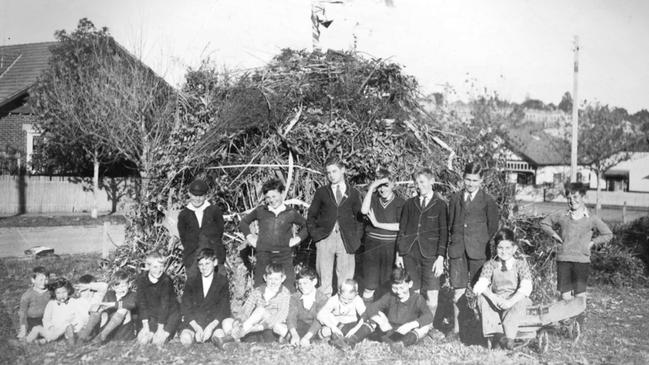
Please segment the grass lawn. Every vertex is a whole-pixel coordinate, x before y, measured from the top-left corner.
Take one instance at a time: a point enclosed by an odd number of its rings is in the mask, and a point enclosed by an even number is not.
[[[234,344],[224,352],[220,352],[211,345],[197,345],[190,349],[184,349],[176,338],[161,350],[151,346],[139,346],[134,343],[109,343],[103,346],[79,345],[71,348],[63,341],[40,346],[27,346],[14,341],[17,324],[17,312],[20,296],[29,285],[28,275],[33,266],[42,265],[59,275],[74,279],[85,273],[98,273],[99,255],[75,255],[37,260],[5,259],[0,262],[0,292],[2,296],[0,307],[0,363],[31,363],[44,364],[77,363],[99,364],[130,363],[199,364],[218,363],[241,364],[275,363],[308,365],[325,364],[393,363],[398,364],[420,363],[435,364],[550,364],[649,363],[649,307],[647,303],[649,288],[636,289],[605,287],[590,287],[586,326],[581,338],[577,343],[551,335],[549,350],[543,355],[536,353],[532,347],[515,351],[489,350],[482,346],[468,346],[455,341],[425,339],[422,343],[407,349],[400,356],[389,351],[387,345],[371,342],[363,342],[352,351],[343,353],[323,343],[315,344],[311,349],[294,349],[286,345],[272,344]]]

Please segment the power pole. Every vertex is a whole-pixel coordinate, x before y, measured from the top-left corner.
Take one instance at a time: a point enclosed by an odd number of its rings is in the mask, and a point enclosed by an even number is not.
[[[579,105],[578,90],[578,77],[579,67],[578,63],[579,43],[578,36],[574,36],[574,45],[573,49],[574,55],[573,90],[572,119],[571,153],[571,175],[570,182],[577,182],[577,177],[578,145],[578,109]]]

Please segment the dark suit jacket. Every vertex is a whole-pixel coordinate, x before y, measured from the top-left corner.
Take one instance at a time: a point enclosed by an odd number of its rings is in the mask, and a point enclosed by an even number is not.
[[[203,290],[202,275],[192,276],[186,282],[182,298],[181,309],[183,317],[183,322],[188,325],[193,319],[203,328],[216,319],[220,321],[231,316],[230,307],[230,300],[228,280],[226,276],[215,272],[213,275],[213,280],[209,289],[206,297],[203,297]]]
[[[221,210],[215,205],[210,205],[204,211],[200,229],[194,212],[186,207],[179,213],[177,226],[183,248],[183,262],[187,268],[195,264],[195,256],[200,248],[207,247],[213,248],[216,252],[219,264],[224,264],[226,256],[225,248],[222,243],[222,237],[224,229],[224,223]]]
[[[439,194],[435,193],[432,198],[425,207],[421,206],[419,196],[408,199],[403,207],[399,227],[399,233],[397,239],[397,244],[399,255],[406,255],[414,249],[418,249],[422,256],[429,258],[433,258],[439,255],[444,256],[445,252],[448,233],[447,218],[447,203]]]
[[[486,259],[488,256],[488,243],[498,230],[499,220],[499,213],[497,204],[492,196],[480,189],[473,200],[468,203],[464,201],[464,190],[454,194],[451,198],[449,205],[449,220],[450,242],[448,246],[448,256],[451,258],[460,258],[465,254],[472,259]]]
[[[359,191],[351,186],[348,182],[345,182],[346,186],[346,191],[339,205],[336,204],[335,198],[330,184],[321,187],[316,190],[313,200],[309,208],[307,218],[307,227],[310,235],[313,241],[317,242],[329,236],[333,229],[337,220],[338,222],[346,252],[352,254],[360,247],[363,228],[361,211],[361,196]]]

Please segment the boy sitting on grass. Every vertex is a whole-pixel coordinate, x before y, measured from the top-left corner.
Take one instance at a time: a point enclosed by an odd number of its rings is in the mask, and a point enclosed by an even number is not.
[[[125,271],[118,270],[113,274],[112,279],[111,289],[105,294],[98,310],[91,313],[87,325],[80,332],[79,338],[86,341],[94,331],[101,323],[105,323],[100,329],[99,334],[93,339],[93,343],[102,344],[106,342],[110,339],[121,341],[129,341],[135,339],[135,329],[133,319],[133,314],[136,304],[136,294],[130,290],[131,282],[129,275]]]
[[[289,309],[290,296],[290,292],[283,284],[286,278],[282,266],[278,264],[271,264],[266,266],[264,278],[265,284],[255,288],[245,302],[240,314],[234,323],[232,332],[232,336],[236,341],[252,333],[263,332],[265,336],[270,332],[279,335],[280,340],[284,339],[287,333],[286,321]]]
[[[54,341],[64,336],[70,345],[74,345],[75,341],[75,333],[81,329],[83,306],[79,305],[77,298],[71,298],[74,291],[72,284],[64,278],[60,278],[50,285],[51,299],[46,306],[43,315],[42,325],[38,325],[33,328],[26,337],[26,342],[30,343],[39,339],[39,343],[45,343]]]
[[[136,337],[140,344],[152,343],[159,347],[163,346],[165,342],[173,337],[181,321],[181,314],[171,278],[164,273],[165,258],[159,253],[154,251],[148,254],[145,259],[147,271],[141,274],[137,279],[136,305],[142,324],[142,328]]]
[[[51,298],[51,294],[47,287],[49,273],[44,267],[38,266],[33,269],[30,277],[32,286],[21,296],[19,310],[18,314],[19,318],[19,329],[17,337],[20,339],[24,339],[34,326],[41,325],[45,308]]]
[[[321,324],[317,319],[317,314],[327,301],[327,297],[323,293],[316,289],[318,280],[317,273],[311,268],[305,267],[297,274],[297,280],[298,292],[292,294],[290,301],[287,322],[288,331],[291,337],[290,344],[296,346],[309,347],[312,339],[316,336],[321,328]]]
[[[90,273],[80,276],[78,284],[74,285],[75,291],[79,295],[77,300],[80,307],[80,318],[81,328],[78,333],[79,340],[84,341],[88,341],[93,333],[97,323],[96,320],[100,313],[100,305],[108,289],[108,284],[104,282],[98,282]]]
[[[518,249],[513,231],[504,228],[497,232],[494,238],[497,250],[497,257],[484,264],[479,278],[472,291],[479,297],[478,303],[482,320],[483,335],[487,337],[496,336],[500,337],[496,343],[506,349],[512,349],[520,324],[526,317],[526,308],[533,303],[529,299],[532,289],[532,276],[528,265],[524,258],[518,258],[514,255]],[[504,337],[499,336],[504,332]]]
[[[392,270],[391,279],[391,293],[387,293],[377,301],[370,305],[363,317],[365,322],[354,335],[350,336],[346,341],[347,345],[353,347],[376,330],[376,336],[380,341],[388,343],[393,351],[401,352],[404,347],[413,345],[426,336],[432,327],[433,315],[425,299],[418,293],[412,290],[413,282],[405,269],[398,267]]]
[[[199,276],[189,276],[185,285],[181,303],[181,311],[183,316],[182,329],[180,336],[181,343],[186,347],[190,347],[194,342],[201,343],[211,341],[222,350],[225,335],[231,333],[232,321],[230,309],[229,284],[226,276],[216,273],[218,266],[218,261],[216,253],[212,248],[201,248],[198,253],[197,257]]]
[[[331,338],[331,343],[337,347],[345,347],[345,338],[354,334],[363,323],[361,316],[365,313],[366,309],[364,301],[358,294],[358,285],[356,281],[352,279],[347,279],[340,284],[336,295],[330,297],[318,314],[317,319],[322,323],[321,336],[324,338]]]

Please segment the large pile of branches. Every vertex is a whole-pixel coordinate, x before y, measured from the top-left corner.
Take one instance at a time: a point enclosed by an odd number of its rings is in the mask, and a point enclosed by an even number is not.
[[[149,183],[149,199],[139,207],[140,216],[128,234],[130,245],[119,253],[114,266],[137,266],[144,252],[159,247],[172,256],[169,271],[182,277],[178,259],[181,249],[173,233],[173,213],[186,203],[186,186],[196,177],[206,178],[211,184],[210,200],[221,207],[230,220],[227,225],[225,238],[230,254],[230,265],[235,272],[242,240],[235,228],[241,214],[261,203],[261,184],[272,176],[286,181],[288,201],[304,211],[317,187],[327,181],[322,174],[324,161],[331,156],[341,156],[346,163],[350,182],[361,188],[373,179],[377,167],[389,168],[398,180],[406,182],[417,169],[428,166],[437,174],[440,192],[447,194],[460,188],[461,170],[467,161],[479,159],[487,166],[486,186],[498,199],[506,216],[510,193],[500,172],[504,161],[494,127],[495,103],[487,97],[476,101],[474,119],[467,124],[442,108],[429,112],[423,109],[416,79],[404,73],[400,65],[383,60],[366,58],[354,53],[329,51],[325,53],[284,50],[265,67],[242,73],[220,72],[208,64],[187,73],[185,85],[179,93],[175,127],[170,140],[156,149],[155,169],[157,173]],[[410,196],[412,187],[402,183],[399,187],[403,196]]]

